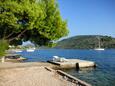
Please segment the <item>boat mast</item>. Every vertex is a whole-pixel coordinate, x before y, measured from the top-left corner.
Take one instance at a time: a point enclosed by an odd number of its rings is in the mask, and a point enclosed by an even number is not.
[[[98,44],[98,48],[94,49],[97,50],[104,50],[104,48],[101,48],[101,40],[100,36],[97,36],[98,43],[96,44]]]
[[[101,40],[99,36],[97,37],[98,41],[98,48],[101,48],[101,41],[100,43]]]
[[[100,37],[98,37],[99,42],[99,46],[97,47],[101,48],[101,46]]]

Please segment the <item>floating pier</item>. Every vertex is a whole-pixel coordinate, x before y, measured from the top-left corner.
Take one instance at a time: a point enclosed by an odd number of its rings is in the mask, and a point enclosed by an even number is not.
[[[82,68],[95,67],[96,66],[95,62],[91,61],[82,60],[76,59],[67,59],[67,61],[60,62],[56,61],[51,60],[53,61],[47,61],[53,64],[57,65],[61,68],[78,68],[76,69]]]

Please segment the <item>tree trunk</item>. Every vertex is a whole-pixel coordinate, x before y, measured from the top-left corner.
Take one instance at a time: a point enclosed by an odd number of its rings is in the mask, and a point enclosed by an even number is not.
[[[1,62],[4,63],[5,61],[5,57],[4,55],[1,59]]]

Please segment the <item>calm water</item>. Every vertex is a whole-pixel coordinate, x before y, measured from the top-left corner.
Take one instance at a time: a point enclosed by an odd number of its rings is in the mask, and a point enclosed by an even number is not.
[[[27,62],[42,61],[46,61],[52,59],[52,56],[57,55],[57,56],[61,56],[67,58],[75,58],[82,59],[86,60],[95,61],[98,66],[96,67],[98,68],[93,69],[89,68],[91,69],[82,69],[79,71],[74,70],[76,69],[63,70],[66,72],[78,78],[80,78],[80,79],[92,84],[94,86],[115,86],[115,51],[114,49],[102,51],[86,50],[74,50],[70,49],[72,50],[55,49],[48,49],[44,50],[36,50],[36,51],[32,53],[30,51],[30,53],[25,51],[19,54],[23,55],[23,56],[28,58],[29,59],[25,61]]]

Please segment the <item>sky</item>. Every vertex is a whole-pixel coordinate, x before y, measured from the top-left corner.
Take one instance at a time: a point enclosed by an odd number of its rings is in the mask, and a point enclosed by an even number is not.
[[[59,7],[61,15],[63,19],[67,20],[68,24],[69,33],[68,37],[80,35],[106,35],[110,36],[115,37],[115,0],[57,0]]]

